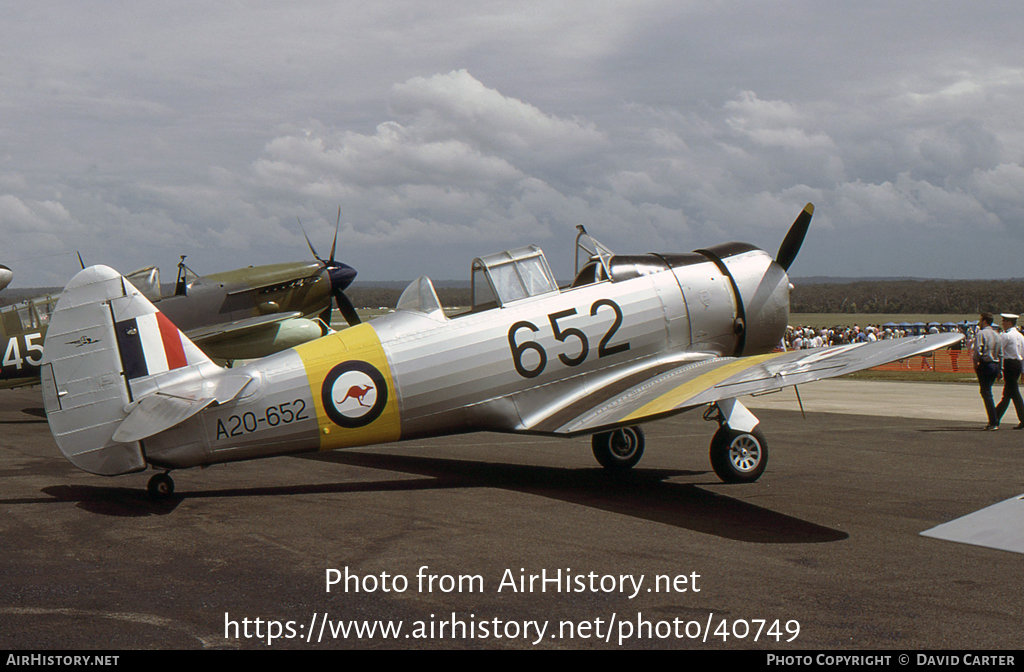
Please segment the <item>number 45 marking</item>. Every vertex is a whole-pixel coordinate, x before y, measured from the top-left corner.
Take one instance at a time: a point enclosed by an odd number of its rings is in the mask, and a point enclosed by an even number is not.
[[[508,340],[516,371],[523,377],[532,378],[541,374],[547,365],[547,352],[537,341],[516,342],[516,333],[522,329],[528,329],[535,333],[540,330],[537,326],[527,321],[518,321],[511,326],[508,333]],[[587,336],[579,329],[570,327],[562,329],[557,321],[578,314],[574,308],[547,315],[556,341],[564,343],[570,339],[574,339],[579,342],[580,352],[575,356],[570,356],[564,353],[558,355],[558,359],[567,366],[573,367],[582,364],[589,354],[590,346]],[[609,299],[601,299],[591,305],[590,316],[596,316],[599,309],[606,306],[614,311],[614,321],[598,345],[598,357],[601,358],[628,351],[631,345],[627,342],[609,346],[609,342],[622,324],[623,316],[621,309],[615,302]],[[523,356],[528,349],[536,352],[539,357],[539,362],[533,369],[528,369],[523,363]]]
[[[19,342],[19,337],[13,337],[8,340],[2,364],[3,367],[13,366],[17,370],[22,370],[23,364],[27,362],[31,366],[38,367],[41,363],[43,351],[42,344],[33,343],[34,340],[42,337],[41,333],[32,333],[23,336],[25,343],[25,358],[22,357]],[[38,353],[38,358],[33,358],[31,353]]]

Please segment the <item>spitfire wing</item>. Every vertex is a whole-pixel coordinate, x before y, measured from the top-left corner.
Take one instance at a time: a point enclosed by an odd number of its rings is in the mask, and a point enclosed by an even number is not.
[[[265,328],[271,325],[291,319],[301,317],[301,313],[297,311],[271,314],[203,327],[186,332],[189,339],[201,348],[217,342],[222,338],[234,338],[243,334]]]
[[[603,386],[569,403],[549,405],[552,411],[521,428],[527,431],[560,434],[591,433],[613,427],[636,424],[721,400],[766,392],[858,371],[951,345],[963,337],[958,334],[941,334],[737,358],[719,357],[681,363],[667,370],[663,365],[649,367],[635,375],[624,386],[621,381]]]

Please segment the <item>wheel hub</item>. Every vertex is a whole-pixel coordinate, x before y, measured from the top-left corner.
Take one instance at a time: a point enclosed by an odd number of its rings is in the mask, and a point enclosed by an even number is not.
[[[614,433],[610,442],[610,448],[612,453],[617,457],[621,459],[629,458],[634,452],[636,448],[636,443],[635,439],[631,433],[624,430],[619,430]]]
[[[755,469],[759,464],[761,455],[760,446],[755,437],[749,434],[744,434],[735,438],[730,445],[729,456],[730,461],[737,470],[743,472],[749,472]]]

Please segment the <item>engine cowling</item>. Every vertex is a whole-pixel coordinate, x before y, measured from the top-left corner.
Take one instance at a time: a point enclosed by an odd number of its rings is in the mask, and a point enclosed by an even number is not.
[[[735,356],[762,354],[770,351],[777,346],[783,337],[789,318],[789,279],[785,270],[765,251],[745,243],[727,243],[696,251],[716,264],[721,271],[728,276],[736,301],[736,314],[734,320],[734,329],[737,336]]]

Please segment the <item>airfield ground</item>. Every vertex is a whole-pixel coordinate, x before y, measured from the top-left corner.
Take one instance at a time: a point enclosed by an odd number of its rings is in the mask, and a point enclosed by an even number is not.
[[[768,471],[755,485],[724,485],[711,473],[706,450],[714,428],[695,412],[647,425],[647,455],[632,473],[618,479],[605,473],[590,456],[589,441],[481,434],[175,472],[177,495],[166,503],[152,503],[144,492],[148,473],[108,479],[80,472],[60,456],[44,420],[21,412],[40,405],[38,388],[0,392],[0,649],[243,648],[247,649],[386,648],[619,648],[634,648],[879,649],[1020,649],[1024,555],[924,538],[919,532],[1023,492],[1024,431],[982,432],[983,414],[976,388],[968,385],[827,381],[800,388],[808,418],[802,419],[792,390],[751,400],[772,447]],[[582,592],[553,590],[519,591],[520,577],[544,572],[584,577]],[[353,621],[402,623],[397,636],[333,637],[330,628]],[[330,569],[361,576],[359,591],[325,587]]]

